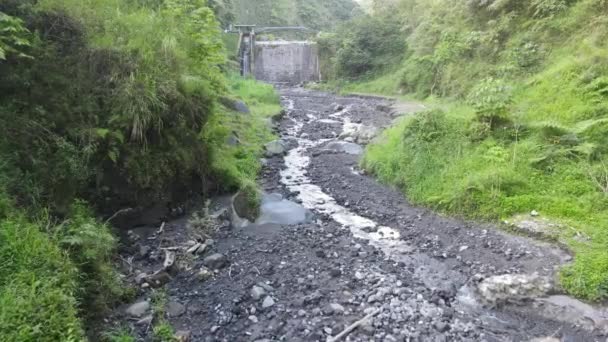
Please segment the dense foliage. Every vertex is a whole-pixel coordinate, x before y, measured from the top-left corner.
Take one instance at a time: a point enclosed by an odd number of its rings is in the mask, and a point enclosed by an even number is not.
[[[447,211],[485,219],[507,219],[536,210],[558,223],[560,228],[555,238],[568,244],[576,254],[575,263],[562,271],[562,285],[570,292],[578,296],[596,300],[608,298],[608,194],[607,190],[608,116],[607,98],[608,2],[601,0],[489,0],[448,1],[397,0],[389,2],[375,0],[373,16],[378,21],[389,19],[397,13],[401,39],[407,48],[398,61],[387,65],[388,73],[372,66],[377,61],[393,54],[388,47],[376,52],[376,56],[358,54],[370,60],[362,62],[371,73],[353,82],[341,82],[345,90],[354,91],[405,94],[427,100],[429,106],[439,109],[407,119],[386,133],[381,141],[369,148],[364,164],[382,179],[400,185],[412,200]],[[342,79],[362,74],[349,64],[353,59],[343,60],[337,57],[349,46],[344,39],[331,57],[334,69],[351,73],[339,75]],[[352,21],[351,32],[359,32],[357,21]]]
[[[402,38],[400,19],[395,13],[385,13],[385,15],[361,15],[346,23],[342,24],[332,33],[321,33],[317,39],[321,56],[323,56],[323,76],[331,79],[335,77],[346,78],[359,77],[377,73],[398,62],[402,59],[407,46]]]
[[[302,25],[315,30],[326,29],[332,28],[340,22],[351,18],[361,11],[355,1],[351,0],[236,0],[232,0],[235,10],[235,15],[237,23],[244,24],[253,24],[267,26],[293,26]]]
[[[112,267],[116,243],[109,227],[96,219],[97,214],[112,214],[118,209],[144,207],[154,204],[167,206],[184,200],[193,193],[203,194],[213,190],[234,190],[240,187],[255,193],[258,165],[263,143],[272,138],[267,118],[279,111],[278,99],[272,87],[225,76],[225,54],[216,14],[223,22],[233,21],[230,1],[182,0],[7,0],[0,2],[0,258],[0,341],[85,341],[86,319],[102,314],[126,293]],[[251,114],[238,114],[222,104],[231,102],[235,95],[251,106]]]

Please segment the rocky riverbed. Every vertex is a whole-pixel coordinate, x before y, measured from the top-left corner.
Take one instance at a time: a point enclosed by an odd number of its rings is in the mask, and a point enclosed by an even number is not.
[[[383,341],[607,341],[608,317],[606,312],[562,295],[555,281],[556,271],[572,257],[559,248],[521,236],[510,236],[490,226],[443,217],[428,210],[410,205],[400,192],[378,183],[357,168],[363,147],[401,115],[412,115],[423,107],[415,103],[397,105],[384,99],[352,96],[343,97],[297,88],[282,89],[282,98],[286,113],[278,124],[282,140],[270,144],[261,181],[265,192],[262,219],[252,223],[235,216],[230,197],[215,200],[205,217],[194,220],[181,219],[156,227],[134,230],[129,234],[133,247],[123,252],[127,276],[138,288],[138,300],[122,308],[110,319],[126,323],[142,341],[153,341],[153,325],[164,318],[171,324],[181,341]],[[155,293],[163,289],[162,309]]]

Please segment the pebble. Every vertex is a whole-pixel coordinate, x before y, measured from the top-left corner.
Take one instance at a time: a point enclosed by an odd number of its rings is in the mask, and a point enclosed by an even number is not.
[[[275,305],[275,301],[272,297],[268,296],[263,300],[262,307],[266,309],[267,308],[269,308]]]
[[[253,287],[251,290],[251,295],[252,299],[256,300],[256,301],[260,299],[266,294],[266,290],[263,288],[259,286],[253,286]]]

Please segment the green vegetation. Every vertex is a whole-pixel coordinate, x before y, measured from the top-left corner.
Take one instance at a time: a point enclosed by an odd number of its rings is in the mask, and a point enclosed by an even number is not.
[[[397,0],[388,4],[376,0],[373,16],[377,22],[397,14],[401,39],[407,46],[400,59],[380,68],[375,61],[394,57],[393,49],[377,50],[368,62],[370,72],[361,74],[337,57],[350,49],[348,38],[336,42],[337,49],[325,56],[336,76],[327,86],[349,91],[411,96],[426,100],[432,110],[402,120],[369,148],[362,164],[381,179],[400,186],[411,200],[443,211],[480,219],[506,219],[535,210],[561,224],[558,239],[567,243],[576,254],[575,262],[561,271],[562,286],[572,294],[590,300],[608,300],[608,140],[607,74],[608,2],[601,0],[548,0],[522,1],[508,0],[452,2],[448,1]]]
[[[329,29],[335,26],[340,22],[351,18],[355,15],[361,12],[358,5],[352,0],[239,0],[232,0],[235,11],[235,18],[237,23],[246,24],[252,24],[268,26],[293,26],[302,25],[314,29]]]
[[[181,202],[191,188],[205,195],[211,192],[244,189],[253,194],[257,193],[256,179],[262,144],[273,137],[265,119],[279,112],[278,98],[273,88],[232,76],[227,77],[226,55],[216,15],[223,21],[230,21],[231,9],[221,1],[189,0],[8,0],[0,2],[0,258],[0,341],[84,341],[89,333],[99,333],[91,324],[129,294],[113,269],[112,262],[117,242],[108,226],[95,217],[110,215],[119,209]],[[251,114],[236,113],[220,100],[237,96],[250,106]],[[133,339],[124,330],[102,336],[111,341],[129,341]],[[168,329],[159,327],[155,334],[166,340]]]

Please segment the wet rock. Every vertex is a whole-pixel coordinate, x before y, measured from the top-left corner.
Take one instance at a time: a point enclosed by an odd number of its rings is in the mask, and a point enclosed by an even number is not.
[[[126,314],[133,317],[138,317],[138,318],[143,316],[147,313],[151,306],[150,302],[148,301],[142,301],[137,303],[136,303],[129,306],[125,311]]]
[[[301,223],[310,222],[313,217],[312,213],[301,205],[291,201],[282,198],[281,194],[263,194],[261,203],[259,216],[255,221],[255,225],[277,224],[280,225],[293,225]]]
[[[166,312],[169,317],[178,317],[182,315],[186,312],[186,307],[182,304],[178,302],[174,301],[169,301],[171,302],[167,303]]]
[[[352,155],[361,155],[363,152],[363,148],[359,145],[354,143],[343,141],[335,141],[329,143],[324,147],[323,151],[351,154]]]
[[[269,296],[267,296],[264,300],[262,304],[262,308],[266,309],[271,307],[275,305],[275,302],[273,298]]]
[[[239,219],[244,218],[252,222],[256,220],[259,214],[258,209],[250,199],[248,194],[242,192],[238,192],[232,199],[232,207],[237,217],[233,217],[233,221],[239,221]]]
[[[216,253],[209,256],[208,256],[203,260],[203,264],[213,270],[218,270],[223,268],[227,266],[228,265],[228,261],[226,257],[222,254],[218,253]]]
[[[260,299],[266,294],[266,290],[263,288],[259,286],[253,286],[253,287],[251,290],[251,295],[252,299],[256,300],[256,301]]]
[[[542,277],[537,274],[528,275],[524,274],[513,275],[508,274],[489,277],[478,284],[478,292],[485,301],[492,304],[509,303],[515,303],[534,298],[543,296],[547,294],[553,289],[553,285],[551,279],[547,277]]]

